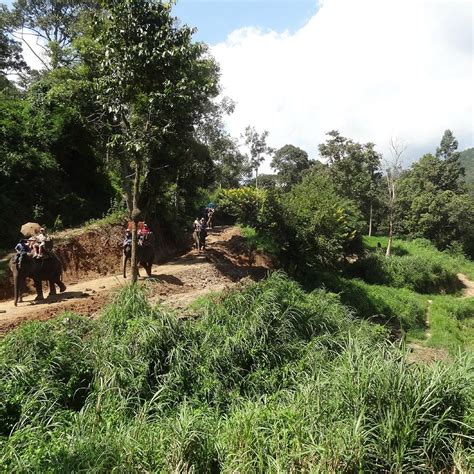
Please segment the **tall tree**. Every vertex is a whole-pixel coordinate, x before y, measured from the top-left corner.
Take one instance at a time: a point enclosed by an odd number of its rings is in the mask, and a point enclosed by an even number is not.
[[[256,131],[255,127],[251,126],[247,126],[244,133],[245,143],[250,149],[250,162],[251,166],[255,171],[255,185],[258,189],[258,174],[259,168],[261,164],[265,159],[264,155],[271,152],[273,150],[267,145],[266,140],[270,132],[265,131],[260,134]]]
[[[196,135],[197,139],[208,147],[210,155],[214,163],[216,182],[219,187],[230,188],[238,187],[242,180],[250,175],[251,171],[250,165],[247,158],[239,149],[237,141],[226,131],[224,121],[224,115],[229,115],[234,112],[235,104],[231,99],[225,97],[219,102],[211,102],[208,108],[196,128]]]
[[[293,145],[287,144],[274,152],[271,164],[272,169],[276,170],[278,183],[286,192],[294,185],[301,181],[303,172],[311,166],[307,153],[303,150]]]
[[[109,146],[122,172],[122,181],[127,197],[131,217],[136,224],[140,217],[139,200],[142,187],[149,174],[155,172],[151,164],[155,154],[168,139],[172,140],[179,136],[189,136],[211,97],[217,95],[217,68],[202,44],[192,43],[192,29],[186,26],[179,27],[170,13],[171,5],[150,0],[108,0],[103,2],[107,13],[99,17],[100,34],[98,40],[103,49],[97,95],[110,130]],[[132,281],[136,282],[138,274],[136,254],[137,242],[137,233],[135,224],[132,233]],[[133,175],[133,182],[128,181]]]
[[[339,194],[355,202],[365,218],[368,225],[369,234],[372,234],[374,207],[377,203],[377,190],[381,177],[380,169],[381,155],[376,151],[373,143],[360,144],[342,136],[338,131],[332,131],[327,134],[330,138],[323,144],[319,145],[320,156],[325,158],[329,166],[329,170],[337,190]]]
[[[7,76],[13,73],[17,73],[23,70],[27,67],[22,55],[21,45],[11,37],[14,28],[12,28],[10,15],[5,5],[0,4],[0,89],[2,89],[8,85],[8,81]]]
[[[436,157],[440,160],[442,164],[440,168],[441,173],[439,177],[440,181],[440,187],[445,190],[457,190],[460,184],[460,177],[464,176],[464,169],[461,163],[461,153],[457,151],[458,147],[458,142],[455,138],[452,132],[449,129],[444,132],[440,145],[436,151]]]
[[[11,15],[11,23],[15,28],[15,35],[22,40],[29,49],[42,63],[47,70],[69,64],[76,58],[75,51],[71,48],[72,42],[80,32],[79,24],[84,13],[88,11],[100,9],[100,2],[92,0],[15,0]],[[40,49],[44,54],[39,53]]]

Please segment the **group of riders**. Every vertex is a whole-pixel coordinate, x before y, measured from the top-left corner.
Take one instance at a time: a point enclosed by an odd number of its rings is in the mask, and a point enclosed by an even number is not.
[[[16,262],[19,268],[20,267],[23,259],[26,255],[30,255],[32,258],[39,259],[46,257],[49,255],[46,249],[46,243],[51,241],[46,232],[44,227],[39,228],[39,232],[26,239],[21,239],[15,247],[16,253]]]
[[[46,249],[46,244],[50,239],[46,232],[45,227],[40,227],[39,232],[28,238],[21,239],[15,247],[16,255],[16,263],[20,268],[24,256],[28,255],[36,259],[47,257],[49,253]],[[197,250],[205,249],[206,245],[205,241],[207,236],[207,229],[212,228],[212,221],[215,209],[211,207],[206,207],[202,218],[196,217],[193,223],[193,234]],[[137,231],[138,245],[143,246],[151,245],[152,238],[152,233],[147,224],[143,223],[139,227]],[[124,248],[132,245],[132,233],[129,227],[126,231],[122,246]]]
[[[206,207],[204,211],[204,216],[200,218],[197,216],[193,223],[193,237],[195,242],[195,246],[197,250],[201,250],[206,248],[207,229],[211,229],[213,225],[213,217],[215,209],[211,207]]]
[[[153,234],[146,223],[144,223],[138,227],[137,231],[138,245],[141,246],[151,245],[151,238]],[[125,235],[122,246],[124,248],[132,245],[132,233],[129,227],[125,233]]]

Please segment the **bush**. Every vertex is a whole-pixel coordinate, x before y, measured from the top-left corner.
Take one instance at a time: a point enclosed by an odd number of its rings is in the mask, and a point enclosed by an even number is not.
[[[351,246],[357,246],[360,239],[360,232],[362,228],[362,218],[356,207],[349,201],[338,196],[329,177],[324,174],[317,174],[313,173],[304,177],[301,183],[293,187],[291,191],[283,197],[284,218],[292,233],[292,239],[289,243],[294,262],[299,260],[299,273],[306,273],[308,265],[317,267],[335,264]]]
[[[259,230],[266,230],[268,233],[277,228],[278,224],[279,207],[276,199],[273,193],[265,189],[259,189],[251,187],[243,187],[235,189],[222,189],[217,196],[217,200],[219,213],[226,214],[234,217],[239,224],[252,227]]]

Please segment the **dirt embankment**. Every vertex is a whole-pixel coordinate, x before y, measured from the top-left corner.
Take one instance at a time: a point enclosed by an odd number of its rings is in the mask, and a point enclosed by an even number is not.
[[[208,245],[205,251],[190,250],[177,257],[165,259],[180,250],[171,244],[157,245],[157,260],[164,262],[153,266],[151,278],[140,278],[141,283],[146,286],[151,303],[161,302],[177,309],[183,309],[196,298],[209,292],[220,291],[251,279],[257,280],[265,276],[272,265],[271,260],[257,252],[252,252],[247,248],[238,228],[230,227],[221,227],[209,231]],[[15,308],[12,300],[0,302],[0,334],[3,334],[25,321],[48,319],[66,311],[72,311],[95,318],[117,289],[129,282],[123,279],[120,269],[122,232],[123,226],[108,228],[106,237],[103,232],[88,231],[58,245],[57,249],[62,259],[66,260],[66,271],[64,279],[68,288],[65,292],[43,302],[33,302],[35,294],[30,294]],[[141,268],[141,274],[146,273]]]
[[[66,231],[53,235],[55,253],[60,259],[63,265],[63,280],[66,285],[80,281],[98,278],[105,276],[119,273],[121,268],[122,246],[125,226],[125,222],[120,224],[116,224],[94,228],[90,228],[82,232],[78,230]],[[163,262],[185,251],[185,245],[171,242],[162,237],[159,231],[156,238],[155,263]],[[8,270],[7,277],[0,282],[0,301],[13,298],[13,278]],[[29,290],[34,291],[31,282],[29,282]]]

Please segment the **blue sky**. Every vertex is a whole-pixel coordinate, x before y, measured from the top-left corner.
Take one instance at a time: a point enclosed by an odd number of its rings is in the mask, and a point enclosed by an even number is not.
[[[197,40],[213,44],[224,41],[230,32],[245,27],[257,27],[264,31],[269,29],[281,33],[287,30],[293,32],[303,26],[317,11],[317,0],[178,0],[173,10],[175,14],[183,23],[197,28],[198,30],[195,36]],[[3,0],[8,6],[12,6],[13,0]]]
[[[285,31],[293,32],[302,27],[317,11],[317,0],[180,0],[174,8],[174,13],[183,23],[199,28],[195,37],[198,40],[213,44],[224,41],[230,32],[245,27],[255,27],[264,31],[271,30],[281,33]]]

